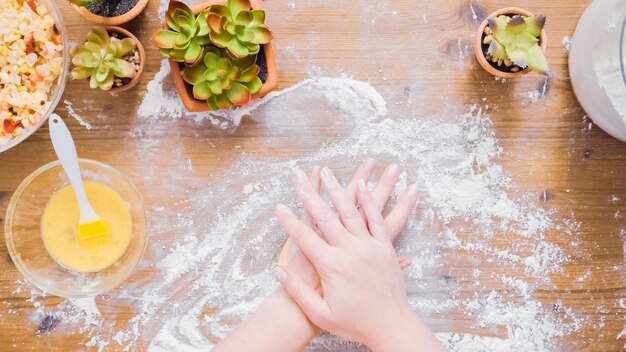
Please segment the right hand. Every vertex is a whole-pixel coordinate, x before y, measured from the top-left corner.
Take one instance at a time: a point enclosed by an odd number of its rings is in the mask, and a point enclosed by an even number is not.
[[[295,244],[285,255],[279,263],[283,265],[306,282],[311,287],[319,291],[320,287],[319,277],[315,269],[307,258],[301,252]],[[384,171],[372,192],[372,196],[377,207],[381,212],[387,203],[396,184],[400,176],[400,172],[397,164],[390,164]],[[376,161],[370,157],[360,165],[345,189],[347,195],[356,205],[357,199],[357,182],[360,180],[367,182],[372,178],[376,165]],[[399,203],[395,212],[392,212],[393,216],[389,216],[386,220],[393,239],[397,236],[405,226],[406,221],[403,214],[411,211],[414,204],[404,196]],[[311,186],[311,190],[319,194],[321,191],[321,186],[320,167],[314,166],[308,176],[308,180]],[[304,224],[317,231],[318,229],[314,218],[305,210],[301,219]],[[408,258],[401,256],[398,259],[398,263],[401,269],[408,267],[411,263]],[[361,216],[366,216],[361,212]]]
[[[392,242],[396,228],[388,225],[387,219],[392,218],[404,225],[417,200],[417,189],[415,185],[410,185],[397,203],[409,205],[400,211],[396,209],[384,220],[374,198],[367,189],[364,180],[359,181],[359,199],[365,215],[365,220],[360,214],[346,190],[341,187],[328,168],[321,171],[324,184],[339,214],[337,215],[314,190],[305,174],[300,170],[294,170],[294,178],[299,195],[307,211],[319,226],[327,242],[323,240],[308,226],[299,220],[284,206],[277,206],[278,220],[316,269],[320,276],[323,296],[310,287],[296,274],[283,267],[276,268],[275,274],[285,289],[304,311],[314,324],[340,336],[363,343],[371,347],[387,346],[399,350],[412,350],[413,343],[404,327],[416,327],[416,333],[423,332],[424,328],[408,304],[402,276]],[[437,340],[425,329],[430,338],[413,345],[419,347],[441,347]]]

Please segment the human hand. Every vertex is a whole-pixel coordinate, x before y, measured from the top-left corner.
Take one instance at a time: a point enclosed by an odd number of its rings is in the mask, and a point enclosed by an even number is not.
[[[288,240],[279,256],[278,264],[284,266],[297,275],[311,287],[319,291],[320,287],[319,277],[316,270],[293,242],[294,241]],[[378,209],[383,210],[398,180],[400,173],[398,166],[395,164],[391,164],[385,169],[372,193],[372,197]],[[356,203],[357,199],[357,184],[360,179],[369,182],[373,175],[376,165],[375,159],[369,158],[361,164],[346,187],[346,196]],[[387,219],[390,230],[394,238],[399,234],[407,221],[401,216],[391,217]],[[312,191],[319,194],[321,189],[320,167],[314,166],[308,178]],[[314,218],[305,210],[302,216],[301,221],[312,229],[317,229]],[[404,257],[398,257],[398,262],[401,269],[408,267],[411,261]],[[411,204],[404,204],[405,208]]]
[[[322,179],[338,214],[330,208],[313,188],[303,172],[298,169],[294,171],[294,179],[300,197],[306,209],[322,232],[327,242],[323,240],[308,226],[293,215],[286,207],[279,205],[276,211],[281,224],[315,267],[320,275],[323,297],[287,268],[278,267],[275,274],[285,289],[300,306],[314,324],[337,335],[366,344],[371,347],[385,345],[387,341],[397,340],[397,327],[415,322],[415,315],[408,304],[402,275],[392,243],[394,232],[398,231],[398,224],[404,225],[417,200],[417,185],[410,185],[400,198],[395,209],[384,219],[373,195],[368,191],[364,180],[358,180],[358,198],[365,216],[364,220],[346,189],[342,188],[328,168],[323,168]]]

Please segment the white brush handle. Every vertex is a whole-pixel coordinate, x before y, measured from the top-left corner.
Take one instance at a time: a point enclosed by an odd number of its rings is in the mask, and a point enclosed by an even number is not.
[[[49,119],[49,130],[53,146],[57,156],[66,174],[70,181],[79,204],[80,212],[80,223],[83,223],[95,221],[99,218],[91,206],[86,195],[80,172],[79,164],[75,144],[67,127],[59,115],[53,113]]]

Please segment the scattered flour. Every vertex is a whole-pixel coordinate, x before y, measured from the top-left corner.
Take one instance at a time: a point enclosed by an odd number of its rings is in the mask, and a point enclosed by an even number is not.
[[[164,79],[169,78],[170,70],[168,60],[162,59],[159,71],[152,80],[148,83],[146,92],[137,112],[139,117],[162,117],[169,116],[177,118],[183,115],[186,111],[178,94],[172,89],[166,90],[164,86]]]
[[[268,130],[280,129],[283,121],[279,117],[284,111],[295,111],[301,102],[317,98],[320,110],[328,109],[352,123],[347,132],[305,154],[286,159],[255,159],[244,155],[220,177],[220,182],[212,185],[197,179],[198,191],[190,194],[186,191],[192,178],[187,159],[178,157],[177,151],[162,147],[163,139],[146,143],[142,165],[146,185],[155,191],[150,196],[159,201],[148,214],[152,240],[143,266],[135,277],[106,299],[67,300],[51,311],[40,306],[31,319],[38,321],[47,314],[56,314],[65,324],[87,334],[86,347],[134,350],[142,346],[150,351],[206,351],[257,307],[265,295],[277,286],[270,273],[285,237],[272,215],[273,204],[284,201],[296,210],[299,206],[290,188],[289,172],[293,166],[330,165],[344,178],[360,160],[372,155],[382,162],[397,162],[405,172],[402,183],[417,182],[422,194],[417,218],[412,218],[397,244],[399,253],[410,258],[414,264],[407,274],[407,286],[411,304],[453,351],[537,351],[554,349],[558,338],[578,329],[574,314],[566,310],[567,321],[534,298],[534,289],[549,283],[549,274],[559,271],[567,259],[560,248],[547,240],[544,234],[547,229],[564,226],[548,212],[533,205],[525,195],[513,197],[509,193],[519,193],[497,160],[502,152],[487,116],[476,106],[447,119],[414,115],[394,119],[386,118],[386,102],[371,85],[344,77],[319,77],[309,79],[233,112],[244,116],[254,110],[255,121]],[[312,351],[327,350],[361,351],[363,347],[323,334],[307,348]],[[108,305],[133,307],[136,313],[125,326],[116,325],[113,313],[104,311]],[[307,111],[296,117],[312,124],[327,124],[316,111]],[[176,175],[165,173],[155,165],[162,160],[176,160]],[[501,278],[502,290],[486,289],[482,280],[494,275]],[[454,311],[466,315],[465,334],[457,333],[460,323],[449,318]],[[474,263],[480,270],[464,274],[461,263]],[[496,240],[516,245],[500,249],[491,244]],[[188,198],[173,203],[167,200],[181,194],[189,194]],[[162,188],[162,179],[169,179],[172,184]],[[138,123],[150,125],[149,119]]]
[[[543,83],[541,89],[537,89],[528,93],[528,97],[531,103],[535,103],[540,101],[544,99],[546,95],[546,93],[547,85],[550,79],[548,75],[547,77],[543,78]]]
[[[80,115],[76,112],[73,106],[72,102],[66,99],[64,102],[68,115],[69,115],[75,119],[80,125],[85,127],[86,129],[90,130],[93,128],[91,124],[87,121]]]
[[[563,36],[562,41],[561,39],[561,44],[562,44],[565,51],[565,52],[569,53],[571,42],[571,37],[569,36]]]
[[[360,104],[371,104],[371,109],[380,109],[382,114],[386,113],[384,100],[370,85],[359,81],[350,79],[346,76],[339,78],[318,77],[305,80],[294,86],[280,91],[270,93],[262,99],[256,100],[245,106],[229,110],[200,113],[189,113],[184,107],[178,94],[173,88],[173,82],[169,90],[167,88],[170,70],[168,60],[162,60],[160,70],[149,84],[141,104],[138,109],[138,116],[147,119],[172,119],[189,118],[199,121],[208,120],[216,126],[222,128],[226,128],[239,125],[243,117],[248,116],[260,106],[302,87],[311,85],[325,88],[320,90],[337,109],[348,110],[354,104],[353,100],[363,100],[362,96],[369,97],[374,96],[378,99],[356,102]],[[342,93],[350,94],[350,99],[342,100]],[[375,94],[371,94],[373,89]]]
[[[84,347],[100,350],[207,351],[259,305],[265,295],[277,286],[271,274],[279,249],[286,238],[273,217],[272,207],[279,201],[301,209],[291,190],[289,172],[293,166],[329,165],[345,178],[364,157],[374,156],[382,163],[397,162],[405,172],[395,195],[410,181],[418,184],[422,195],[416,217],[411,218],[397,245],[398,251],[414,262],[406,273],[410,303],[452,351],[554,351],[559,338],[580,329],[580,320],[566,306],[559,315],[535,297],[535,290],[550,284],[550,274],[560,271],[567,258],[559,246],[545,238],[549,228],[571,234],[574,224],[534,205],[531,196],[516,187],[498,161],[503,151],[491,127],[491,121],[477,106],[450,116],[422,116],[416,113],[387,117],[386,102],[371,85],[345,77],[314,77],[244,107],[224,112],[192,114],[185,111],[170,79],[168,62],[163,60],[159,71],[149,85],[138,111],[137,130],[145,130],[144,144],[136,151],[144,155],[139,166],[152,203],[147,212],[151,242],[136,275],[110,295],[78,300],[66,300],[54,308],[45,308],[38,300],[45,294],[33,289],[31,300],[36,309],[30,318],[36,323],[53,314],[63,326],[54,329],[70,333],[85,333]],[[190,159],[183,156],[174,139],[150,139],[155,119],[208,121],[219,128],[234,127],[254,112],[254,121],[271,134],[261,135],[259,143],[280,149],[279,135],[289,134],[293,139],[304,129],[309,140],[319,134],[319,143],[308,152],[272,160],[249,156],[245,153],[212,183],[194,177]],[[306,349],[312,351],[365,351],[362,347],[323,333]],[[127,324],[116,322],[115,307],[128,306],[135,312]],[[329,138],[322,127],[340,123],[346,134]],[[158,13],[162,20],[169,1],[161,0]],[[17,283],[16,294],[31,286],[23,280]],[[302,109],[313,100],[318,104],[316,111]],[[528,96],[533,101],[546,95],[544,90]],[[77,118],[70,101],[65,101],[69,114]],[[464,320],[451,319],[452,314],[463,314]],[[459,43],[460,60],[464,53]],[[189,192],[190,184],[198,191]],[[463,272],[470,265],[476,269]]]

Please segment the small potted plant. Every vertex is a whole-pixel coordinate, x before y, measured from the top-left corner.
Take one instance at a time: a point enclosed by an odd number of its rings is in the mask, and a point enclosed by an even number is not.
[[[89,79],[89,88],[97,88],[114,93],[125,91],[137,84],[144,68],[145,58],[145,50],[139,41],[134,35],[122,28],[113,26],[101,27],[97,26],[88,33],[86,42],[71,49],[70,54],[74,67],[71,72],[71,78],[76,79]]]
[[[545,21],[545,16],[536,16],[529,12],[519,8],[511,7],[496,11],[486,18],[478,28],[474,48],[475,55],[480,65],[488,72],[498,77],[507,78],[517,77],[533,71],[546,75],[549,75],[549,66],[544,55],[547,45],[546,33],[544,29]]]
[[[187,110],[193,112],[210,111],[244,105],[267,94],[277,86],[277,70],[274,52],[271,44],[272,34],[265,23],[265,12],[259,8],[255,0],[229,0],[225,1],[214,1],[201,4],[192,9],[180,1],[171,1],[161,30],[157,31],[152,37],[153,44],[159,48],[162,55],[168,58],[174,83]]]
[[[69,0],[75,10],[87,20],[96,24],[111,26],[119,25],[128,22],[138,16],[145,8],[150,0]]]

